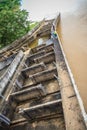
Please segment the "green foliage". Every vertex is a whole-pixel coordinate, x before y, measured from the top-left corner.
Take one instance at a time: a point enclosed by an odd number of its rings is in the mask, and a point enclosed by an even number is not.
[[[38,25],[38,22],[32,22],[34,23],[30,23],[30,30],[31,30],[36,26]]]
[[[1,48],[3,46],[5,46],[9,44],[15,40],[26,34],[29,30],[30,29],[29,24],[31,23],[27,20],[28,16],[28,12],[25,11],[27,10],[20,10],[21,0],[1,0],[0,3],[0,44]]]
[[[0,11],[4,9],[5,10],[10,10],[8,9],[14,10],[19,8],[21,4],[21,0],[0,0]]]

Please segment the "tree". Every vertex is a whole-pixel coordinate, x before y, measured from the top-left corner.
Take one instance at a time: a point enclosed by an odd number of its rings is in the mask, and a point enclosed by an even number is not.
[[[22,10],[20,9],[21,1],[22,0],[3,0],[1,1],[0,2],[0,45],[3,46],[7,46],[5,45],[9,44],[15,40],[21,37],[26,34],[29,30],[29,21],[27,20],[28,16],[28,12],[25,11],[27,10]]]
[[[7,10],[11,9],[12,10],[19,9],[19,8],[21,4],[21,0],[0,0],[0,11],[4,9],[4,10],[7,9],[5,10],[9,9]]]

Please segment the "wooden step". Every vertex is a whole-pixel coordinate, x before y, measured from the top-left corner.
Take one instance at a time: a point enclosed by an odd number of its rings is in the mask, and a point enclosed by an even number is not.
[[[28,108],[23,109],[21,108],[19,112],[19,114],[20,114],[29,121],[33,120],[34,121],[38,119],[39,118],[45,117],[46,115],[46,117],[49,116],[60,113],[62,113],[62,106],[61,99],[53,101],[38,105]]]
[[[11,94],[9,100],[11,100],[11,98],[13,102],[13,99],[18,103],[21,102],[35,98],[40,97],[46,95],[46,90],[45,92],[44,86],[41,85],[43,84],[39,84],[39,85],[23,90],[22,90]]]
[[[50,70],[46,70],[32,75],[31,74],[30,78],[33,82],[34,84],[46,81],[56,78],[55,77],[54,75],[57,75],[57,71],[55,67],[54,69]]]
[[[55,56],[54,52],[51,52],[44,55],[45,56],[41,56],[39,57],[34,59],[34,62],[37,63],[43,62],[47,64],[47,63],[51,63],[51,62],[55,61]]]
[[[29,76],[34,74],[45,70],[46,68],[45,64],[43,62],[38,64],[37,64],[24,69],[21,71],[22,75],[26,78],[29,77]]]
[[[28,65],[26,66],[28,66],[33,63],[34,63],[34,59],[44,55],[46,54],[45,50],[42,51],[34,54],[33,54],[26,58],[28,59],[24,62]]]
[[[36,50],[42,47],[46,46],[46,44],[42,44],[32,49],[31,50],[32,53],[36,53],[38,51]]]

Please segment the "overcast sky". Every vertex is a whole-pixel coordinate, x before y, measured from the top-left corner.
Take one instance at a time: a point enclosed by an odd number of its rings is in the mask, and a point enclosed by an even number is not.
[[[70,10],[74,8],[75,8],[76,4],[76,2],[79,0],[23,0],[22,5],[22,9],[26,9],[30,14],[29,13],[30,19],[35,20],[39,20],[45,18],[43,17],[48,17],[48,15],[53,14],[51,15],[55,14],[60,11],[61,12],[65,12]]]

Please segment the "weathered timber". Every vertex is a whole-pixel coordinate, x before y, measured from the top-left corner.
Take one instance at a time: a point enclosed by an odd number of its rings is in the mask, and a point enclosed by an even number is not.
[[[46,70],[32,75],[30,77],[34,84],[42,82],[53,79],[56,77],[53,75],[57,75],[57,71],[55,67],[54,69],[50,70]]]
[[[32,54],[33,53],[36,53],[38,51],[36,50],[47,45],[44,43],[44,44],[42,44],[36,47],[31,49]]]
[[[5,125],[10,125],[11,122],[10,121],[7,117],[2,114],[0,114],[0,119],[1,123],[3,123]]]
[[[61,110],[62,106],[61,99],[53,101],[38,105],[28,108],[22,109],[18,112],[29,121],[33,120],[34,121],[38,119],[39,117],[40,119],[47,116],[52,116],[53,114],[53,117],[55,113],[56,114],[62,113],[62,108]]]
[[[54,44],[52,42],[52,44],[44,46],[42,46],[36,49],[38,50],[36,52],[43,50],[45,50],[46,53],[48,53],[52,51],[53,51]]]
[[[55,61],[55,53],[53,52],[51,52],[44,55],[45,56],[41,56],[39,57],[34,59],[34,62],[37,63],[44,62],[45,63],[49,63]]]
[[[17,78],[15,82],[15,86],[18,90],[22,89],[23,85],[23,78],[19,81]],[[21,78],[20,75],[19,78]],[[22,81],[22,82],[21,83],[21,81]]]
[[[32,56],[27,57],[27,59],[25,63],[29,66],[30,64],[34,63],[34,59],[44,55],[46,53],[43,49],[43,51],[30,55]]]
[[[53,42],[56,44],[54,44],[56,60],[57,68],[58,73],[59,81],[60,88],[62,101],[64,114],[65,120],[65,122],[66,130],[86,130],[86,128],[85,124],[86,122],[84,123],[81,113],[83,111],[81,111],[83,107],[79,105],[83,105],[81,104],[83,103],[79,102],[77,92],[78,94],[78,91],[75,84],[73,77],[71,73],[69,65],[64,52],[63,49],[62,45],[58,36],[57,34],[57,38],[54,38],[53,36]],[[54,28],[54,29],[53,31],[53,26],[52,28],[52,32],[56,30],[57,24],[59,22],[59,18],[58,15],[53,24]],[[86,117],[84,113],[84,115],[86,120],[87,120],[87,114]],[[75,95],[76,92],[76,96],[73,97],[72,95]],[[80,95],[79,98],[80,100]],[[69,98],[70,97],[72,98]]]
[[[40,36],[46,34],[44,35],[50,34],[51,30],[51,26],[48,25],[50,24],[48,24],[44,26],[38,31],[37,35]],[[49,32],[49,33],[48,34],[48,32]]]
[[[31,75],[45,70],[46,68],[45,64],[42,62],[42,63],[34,65],[30,67],[26,68],[21,71],[22,74],[25,78],[30,76]]]
[[[74,129],[79,130],[79,129],[82,130],[86,130],[85,125],[82,119],[81,111],[79,106],[78,101],[76,97],[77,96],[70,98],[69,97],[75,94],[75,92],[70,78],[67,68],[64,57],[63,56],[60,45],[59,41],[54,40],[55,44],[55,46],[56,60],[57,66],[56,64],[58,73],[59,81],[59,82],[61,94],[62,101],[64,114],[65,120],[65,122],[66,130],[73,129],[71,130],[76,130]]]
[[[21,102],[35,98],[39,97],[39,98],[45,95],[46,95],[46,92],[43,85],[42,87],[42,84],[39,84],[39,85],[33,87],[23,90],[13,93],[10,95],[10,101],[11,99],[11,98],[15,100],[17,103]]]
[[[6,58],[2,61],[0,63],[0,70],[4,69],[6,66],[10,65],[14,58],[15,58],[16,54],[11,55],[10,57]]]
[[[51,28],[50,30],[48,29],[43,31],[42,31],[36,35],[38,36],[36,37],[39,37],[48,36],[46,35],[50,36],[50,32]]]
[[[3,92],[6,91],[6,87],[14,73],[15,72],[17,67],[21,60],[23,56],[23,52],[21,51],[20,51],[11,64],[6,72],[0,79],[0,94],[1,94],[5,93]]]
[[[61,119],[63,119],[62,104],[60,100],[61,100],[61,95],[59,94],[56,95],[53,93],[58,92],[59,89],[58,82],[55,78],[56,77],[57,79],[57,72],[56,68],[53,67],[55,66],[53,63],[55,60],[54,45],[45,45],[50,43],[44,42],[43,42],[44,46],[42,48],[41,46],[37,47],[37,51],[32,55],[32,50],[31,48],[30,54],[25,57],[28,58],[24,60],[24,64],[23,62],[19,63],[23,65],[22,66],[21,70],[16,70],[17,74],[18,72],[17,78],[16,76],[14,81],[13,79],[13,75],[9,81],[12,86],[13,89],[9,92],[9,89],[8,92],[8,96],[6,97],[6,101],[8,100],[7,104],[4,105],[4,106],[3,113],[7,113],[4,115],[9,118],[12,122],[17,120],[17,124],[14,125],[19,125],[18,122],[23,123],[26,128],[25,128],[21,126],[21,129],[39,129],[47,129],[48,122],[49,118],[50,120],[49,126],[50,124],[49,130],[50,130],[53,122],[53,125],[52,129],[59,129],[58,122],[57,118],[62,117]],[[51,26],[52,22],[50,25],[48,21],[47,23],[43,25],[41,31],[39,28],[38,32],[33,35],[30,34],[25,36],[19,42],[18,39],[14,46],[14,49],[11,45],[11,49],[14,50],[18,51],[17,52],[21,49],[25,52],[28,46],[26,47],[23,46],[26,45],[32,44],[31,42],[37,37],[38,39],[38,35],[40,36],[49,34],[50,35]],[[27,120],[26,124],[25,125],[25,121],[20,122],[19,120],[24,118],[21,117],[21,114],[18,113],[19,109],[21,112],[20,108],[23,108],[25,118],[26,122]],[[42,122],[42,120],[44,120],[46,121],[46,125],[42,126],[39,128],[35,126],[33,128],[33,125],[37,125],[35,123],[36,120],[39,127]],[[6,128],[7,130],[10,129],[20,129],[20,127],[14,127],[13,125],[13,128]],[[40,85],[37,89],[38,84],[42,85],[40,89]],[[32,109],[28,111],[27,110],[26,112],[26,108]],[[31,121],[32,119],[34,122],[34,124],[31,123]],[[39,61],[38,62],[35,60],[39,59]],[[55,102],[58,101],[59,101],[59,103]],[[56,124],[57,127],[54,126]],[[30,122],[28,122],[29,119],[30,121]],[[43,52],[43,53],[40,52],[44,51]],[[26,56],[26,51],[25,53]],[[35,64],[38,63],[40,64]],[[45,65],[46,62],[46,67]],[[18,89],[15,88],[17,87]],[[10,99],[9,97],[10,94]],[[32,108],[34,107],[35,109]],[[31,113],[32,115],[29,114]],[[22,69],[22,73],[21,71]],[[44,85],[44,89],[43,87]],[[53,121],[54,119],[54,123]],[[0,128],[1,130],[1,126]]]

